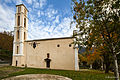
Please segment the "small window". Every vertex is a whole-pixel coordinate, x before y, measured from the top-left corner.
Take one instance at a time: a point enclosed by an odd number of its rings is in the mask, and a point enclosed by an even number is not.
[[[21,7],[18,7],[18,13],[20,13],[21,9]]]
[[[26,33],[24,31],[24,41],[26,38]]]
[[[20,26],[20,16],[18,16],[18,26]]]
[[[26,9],[24,9],[24,13],[26,16]]]
[[[26,18],[24,18],[24,27],[26,27]]]
[[[36,43],[34,41],[33,46],[34,50],[36,47]]]
[[[60,47],[59,43],[57,46],[58,47]]]
[[[69,44],[69,48],[70,47],[73,45]]]
[[[17,45],[17,53],[18,55],[18,51],[19,47]]]
[[[17,32],[17,37],[19,40],[19,29]]]
[[[16,59],[16,67],[18,65],[18,61]]]

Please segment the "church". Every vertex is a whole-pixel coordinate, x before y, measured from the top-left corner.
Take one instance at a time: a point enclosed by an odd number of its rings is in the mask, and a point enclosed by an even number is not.
[[[75,39],[72,37],[54,38],[47,39],[31,40],[27,40],[28,30],[29,29],[28,24],[28,20],[27,13],[28,15],[28,10],[25,6],[24,4],[19,4],[21,5],[16,5],[15,23],[14,30],[14,36],[13,47],[13,51],[12,66],[23,67],[39,68],[44,69],[53,69],[70,70],[79,70],[78,61],[78,49],[77,45],[71,44]]]

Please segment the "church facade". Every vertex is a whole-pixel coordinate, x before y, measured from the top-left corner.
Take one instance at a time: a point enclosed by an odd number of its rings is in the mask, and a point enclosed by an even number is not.
[[[12,63],[12,66],[25,67],[41,68],[46,69],[51,68],[49,69],[54,69],[71,70],[79,70],[78,61],[78,50],[77,46],[74,46],[74,44],[70,44],[74,41],[74,39],[73,37],[55,38],[48,39],[32,40],[27,40],[28,26],[28,19],[27,15],[28,11],[26,7],[22,4],[18,5],[16,5],[15,24],[14,31],[13,54]]]

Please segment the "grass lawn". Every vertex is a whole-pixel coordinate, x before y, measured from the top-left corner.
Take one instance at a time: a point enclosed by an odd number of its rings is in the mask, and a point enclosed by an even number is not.
[[[113,74],[112,73],[106,74],[102,71],[95,70],[91,70],[81,69],[81,71],[76,71],[62,70],[48,70],[44,69],[32,68],[20,68],[8,66],[9,67],[0,67],[0,79],[8,77],[20,75],[29,74],[52,74],[59,75],[63,76],[68,77],[74,80],[115,80],[112,78],[107,78],[109,77],[113,77]]]

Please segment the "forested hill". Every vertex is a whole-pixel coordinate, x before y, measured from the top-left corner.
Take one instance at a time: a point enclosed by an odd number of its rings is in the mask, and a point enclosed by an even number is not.
[[[13,48],[13,36],[11,32],[7,32],[3,31],[5,32],[0,32],[0,60],[7,61],[11,61]]]

